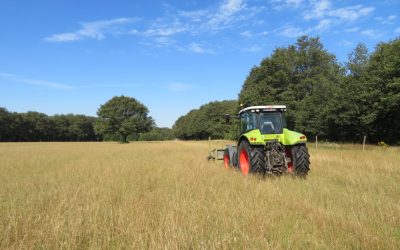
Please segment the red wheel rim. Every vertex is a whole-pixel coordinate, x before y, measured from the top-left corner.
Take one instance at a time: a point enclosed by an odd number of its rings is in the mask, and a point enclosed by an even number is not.
[[[240,151],[239,157],[240,167],[240,169],[243,175],[248,175],[250,167],[249,159],[248,154],[245,148]]]
[[[229,156],[228,154],[224,154],[224,160],[223,158],[224,162],[224,167],[227,169],[229,169],[230,166],[229,165],[230,161]]]
[[[287,157],[290,159],[290,163],[289,161],[287,168],[288,166],[288,173],[292,173],[293,171],[293,159],[292,154],[290,149],[286,148],[285,150],[286,156]]]
[[[288,164],[288,173],[292,173],[293,171],[293,163],[291,162],[289,163]]]

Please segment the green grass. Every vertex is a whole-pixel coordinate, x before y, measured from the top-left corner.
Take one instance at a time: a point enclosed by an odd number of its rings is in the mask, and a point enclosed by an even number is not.
[[[288,177],[265,180],[255,176],[243,177],[238,171],[226,171],[220,163],[206,162],[208,142],[139,142],[127,144],[104,143],[0,143],[0,248],[7,249],[41,248],[50,249],[146,248],[155,249],[216,249],[316,248],[325,249],[361,248],[372,249],[400,249],[400,148],[382,148],[368,146],[366,152],[358,145],[323,144],[316,150],[310,144],[311,171],[306,181]],[[214,146],[223,146],[225,142],[213,142]]]

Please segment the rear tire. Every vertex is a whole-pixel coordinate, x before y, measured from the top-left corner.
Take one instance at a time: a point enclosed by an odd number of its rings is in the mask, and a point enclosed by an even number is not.
[[[303,144],[301,145],[296,145],[292,147],[292,157],[294,170],[294,174],[297,176],[305,178],[307,175],[310,169],[309,164],[310,166],[310,155],[309,155],[307,147]]]
[[[238,167],[243,175],[247,175],[250,173],[265,173],[265,166],[266,162],[265,155],[263,148],[263,147],[252,146],[245,140],[244,140],[239,144],[238,151]]]

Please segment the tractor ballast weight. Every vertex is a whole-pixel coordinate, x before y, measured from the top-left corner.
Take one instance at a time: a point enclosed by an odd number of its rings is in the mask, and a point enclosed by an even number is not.
[[[270,105],[266,106],[253,106],[247,107],[239,111],[239,116],[233,116],[240,119],[240,134],[236,145],[229,145],[225,148],[223,158],[225,168],[236,168],[241,171],[244,176],[250,173],[259,173],[265,175],[272,175],[293,174],[297,176],[305,177],[309,173],[310,158],[306,144],[307,138],[303,134],[287,129],[285,116],[286,106],[282,105]],[[227,114],[225,117],[228,123],[231,116]]]

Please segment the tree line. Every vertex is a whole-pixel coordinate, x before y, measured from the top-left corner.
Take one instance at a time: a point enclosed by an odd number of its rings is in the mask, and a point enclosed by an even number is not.
[[[186,139],[206,139],[210,137],[214,139],[234,139],[238,126],[225,124],[224,114],[236,114],[239,110],[239,104],[251,105],[283,104],[288,107],[287,116],[288,128],[304,133],[310,138],[317,137],[332,141],[346,141],[355,142],[367,135],[369,142],[383,141],[393,144],[400,144],[400,38],[378,44],[371,54],[364,44],[358,44],[349,55],[346,63],[339,63],[335,55],[327,51],[318,37],[301,36],[294,45],[276,48],[271,55],[263,59],[260,64],[251,69],[236,100],[211,102],[191,111],[177,119],[172,130],[168,128],[157,128],[146,106],[131,97],[121,96],[114,97],[98,108],[97,117],[70,114],[49,116],[37,112],[17,113],[8,111],[4,108],[0,108],[0,141],[84,141],[117,140],[124,142],[131,140],[168,140],[173,138]]]
[[[243,85],[238,97],[240,104],[251,105],[284,104],[288,106],[287,117],[289,128],[304,133],[310,138],[318,137],[326,140],[337,141],[358,142],[365,134],[371,143],[382,141],[394,144],[400,144],[400,38],[377,45],[374,52],[370,54],[365,44],[359,43],[349,55],[347,62],[342,64],[338,62],[336,56],[326,50],[318,37],[301,36],[295,44],[284,47],[276,48],[269,57],[264,58],[259,65],[252,68]],[[218,102],[220,110],[211,108],[217,103],[209,103],[179,118],[173,126],[174,134],[181,139],[204,139],[209,137],[216,138],[229,138],[228,128],[223,125],[223,119],[216,116],[229,112],[235,113],[239,110],[239,106],[232,112],[233,108],[229,102]]]
[[[45,114],[37,112],[30,112],[24,113],[10,112],[4,108],[0,108],[0,141],[7,142],[41,141],[95,141],[102,140],[102,136],[95,133],[94,126],[97,118],[83,115],[73,115],[73,114],[49,116]]]
[[[183,140],[206,139],[210,137],[214,139],[232,139],[235,137],[236,127],[225,123],[224,114],[233,114],[237,112],[238,104],[237,100],[231,100],[229,101],[219,101],[211,102],[201,106],[199,109],[192,110],[187,114],[178,118],[173,127],[173,132],[176,137]]]
[[[170,128],[157,128],[152,118],[148,116],[148,109],[132,97],[118,96],[113,98],[103,105],[101,105],[97,113],[98,117],[70,114],[49,116],[45,114],[31,111],[24,113],[10,112],[6,109],[0,107],[0,141],[5,142],[46,141],[97,141],[108,140],[126,142],[136,140],[146,141],[153,140],[171,140],[173,136]]]

